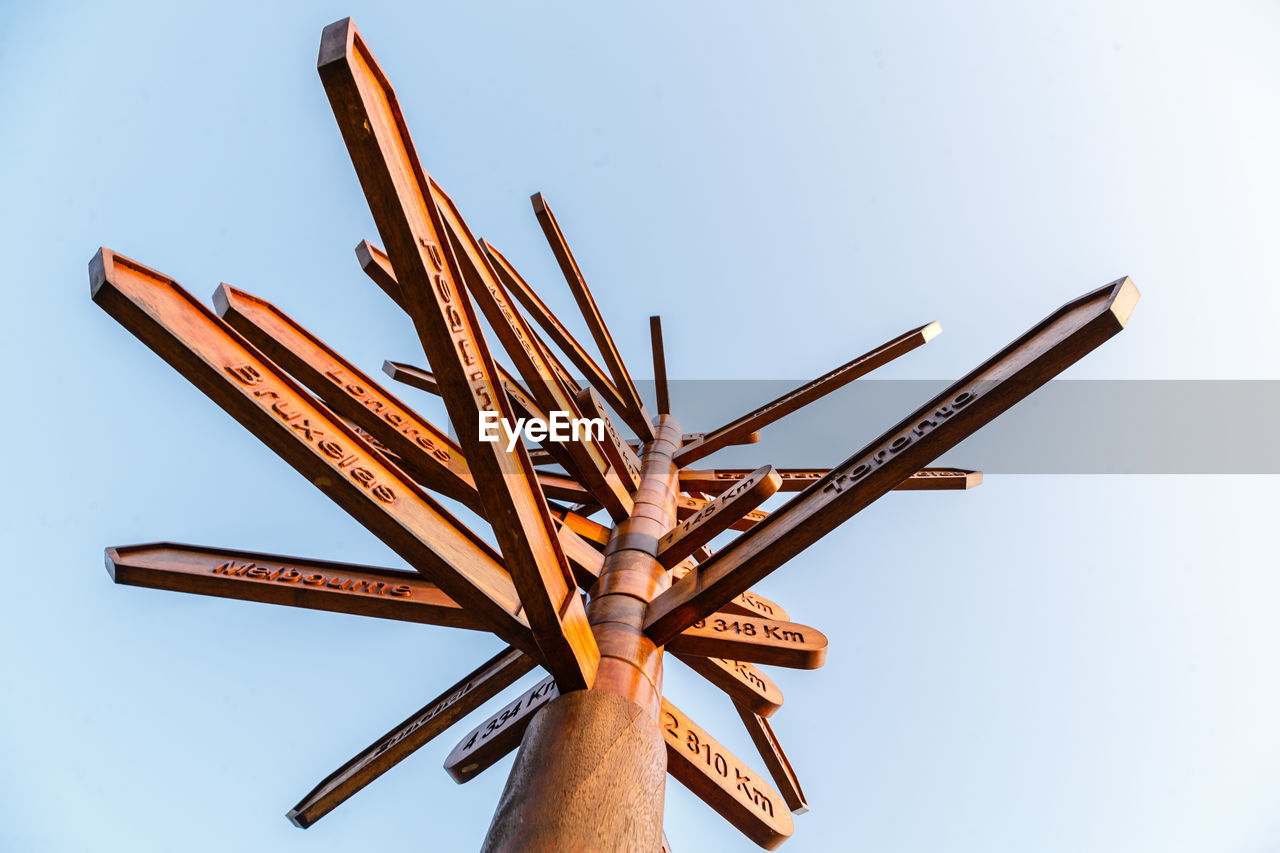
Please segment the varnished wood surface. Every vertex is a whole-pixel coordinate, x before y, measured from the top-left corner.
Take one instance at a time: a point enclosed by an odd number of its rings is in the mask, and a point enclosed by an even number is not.
[[[453,497],[480,514],[484,513],[472,474],[457,443],[307,330],[272,303],[224,284],[214,292],[214,305],[220,316],[265,354],[323,400],[334,411],[358,425],[398,457],[397,464],[422,485]]]
[[[645,709],[616,694],[594,689],[557,697],[532,719],[503,791],[481,853],[505,853],[509,851],[579,851],[597,853],[657,850],[661,842],[666,770],[664,741],[656,723]]]
[[[910,331],[854,359],[822,376],[707,434],[703,441],[685,446],[677,456],[677,464],[682,468],[732,443],[736,437],[762,428],[931,340],[942,328],[935,322]]]
[[[504,706],[465,735],[451,751],[444,761],[444,770],[459,784],[469,781],[517,748],[534,714],[559,695],[555,680],[548,676]]]
[[[828,643],[826,636],[811,626],[756,617],[718,612],[691,625],[666,644],[670,652],[727,658],[760,664],[802,669],[815,669],[824,665]]]
[[[481,489],[481,498],[544,661],[564,690],[586,688],[593,682],[599,656],[569,565],[558,544],[547,508],[524,447],[518,441],[514,453],[479,439],[479,412],[492,411],[509,422],[515,421],[463,283],[474,272],[465,249],[453,243],[463,228],[441,205],[417,156],[393,89],[352,22],[348,19],[328,26],[322,36],[318,71],[395,272],[406,311],[413,321],[473,475],[481,482],[505,483],[506,487]]]
[[[604,426],[605,439],[599,446],[612,467],[618,471],[629,491],[633,492],[639,488],[641,462],[634,449],[628,444],[617,430],[599,394],[592,388],[583,388],[575,397],[582,417],[600,419]]]
[[[670,414],[671,410],[665,355],[662,335],[661,320],[660,316],[650,316],[650,331],[655,381],[655,391],[657,407],[659,414]]]
[[[595,389],[615,411],[626,411],[626,405],[617,387],[589,354],[503,255],[487,241],[482,240],[481,245],[493,265],[494,271],[507,289],[523,306],[529,314],[582,374],[591,387]]]
[[[325,778],[288,813],[288,818],[297,826],[306,829],[398,763],[496,695],[536,666],[532,659],[512,647],[499,653],[399,724]]]
[[[758,774],[672,704],[664,698],[660,722],[667,748],[668,772],[756,844],[770,850],[775,849],[794,833],[794,825],[791,814],[781,796]]]
[[[710,499],[687,494],[677,495],[677,510],[678,518],[683,521],[703,510],[711,501]],[[757,523],[767,518],[769,514],[766,510],[755,509],[748,512],[729,525],[729,529],[741,531],[749,530]]]
[[[170,543],[151,543],[107,548],[105,554],[108,571],[117,584],[192,593],[427,624],[478,630],[488,630],[433,583],[415,572],[237,550]]]
[[[735,707],[760,755],[790,811],[794,814],[808,813],[809,807],[797,777],[770,724],[763,716],[745,707],[741,704],[735,703]]]
[[[426,494],[403,473],[386,462],[355,433],[267,359],[220,318],[170,278],[103,248],[90,263],[90,281],[94,301],[375,535],[508,642],[541,657],[534,647],[515,587],[494,550]]]
[[[655,435],[651,421],[620,354],[555,217],[540,192],[530,197],[535,213],[555,257],[575,298],[622,399],[623,406],[619,413],[642,440],[651,440]]]
[[[561,380],[565,374],[556,370],[550,353],[533,333],[495,275],[479,245],[449,197],[435,181],[429,181],[429,189],[441,215],[467,286],[533,394],[536,402],[546,411],[565,411],[571,419],[581,417],[572,390]],[[631,510],[630,496],[617,471],[613,470],[599,444],[590,436],[576,441],[544,445],[553,454],[561,450],[569,459],[561,461],[593,494],[616,521],[623,520]]]
[[[746,590],[721,606],[721,612],[758,617],[780,621],[790,621],[790,615],[781,605],[750,590]],[[686,560],[671,569],[670,576],[674,583],[695,570],[691,560]]]
[[[912,474],[909,478],[896,486],[894,490],[909,491],[966,490],[982,484],[982,472],[955,468],[926,468]],[[680,484],[682,489],[692,492],[701,492],[714,495],[721,494],[754,473],[754,469],[682,469],[680,473]],[[830,473],[830,469],[798,469],[781,468],[775,469],[780,480],[779,492],[801,492]]]
[[[671,652],[676,658],[730,696],[735,703],[763,717],[769,717],[782,707],[784,698],[780,689],[766,673],[751,663],[723,658],[702,656]]]
[[[651,603],[645,627],[655,641],[662,644],[758,581],[887,492],[1123,329],[1138,298],[1137,288],[1126,278],[1084,295],[1068,303],[875,440],[704,563],[695,577],[687,577]]]
[[[663,536],[659,543],[657,558],[664,567],[670,568],[702,548],[778,491],[784,480],[772,466],[763,466],[737,480],[734,485],[725,490],[714,500],[684,520]]]

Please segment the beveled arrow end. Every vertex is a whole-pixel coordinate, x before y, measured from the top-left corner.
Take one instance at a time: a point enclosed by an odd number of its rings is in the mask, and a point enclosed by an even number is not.
[[[1125,327],[1133,310],[1140,298],[1140,293],[1132,279],[1126,276],[1115,284],[1115,289],[1111,300],[1110,311],[1121,327]]]

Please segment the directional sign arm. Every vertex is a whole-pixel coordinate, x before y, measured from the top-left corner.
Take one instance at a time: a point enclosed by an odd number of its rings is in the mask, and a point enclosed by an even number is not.
[[[508,354],[534,394],[537,402],[548,411],[564,411],[573,420],[582,416],[567,386],[558,376],[547,349],[532,331],[513,304],[474,237],[449,197],[433,180],[429,187],[433,201],[440,212],[465,284],[506,348]],[[587,435],[577,440],[547,444],[547,450],[562,448],[569,457],[567,469],[586,485],[615,520],[620,521],[628,516],[632,507],[630,494],[594,438]]]
[[[675,657],[727,694],[734,702],[763,717],[769,717],[783,705],[783,693],[768,675],[752,664],[742,661],[680,653],[672,653]]]
[[[463,284],[463,266],[453,251],[443,218],[409,136],[394,91],[349,18],[326,27],[322,37],[318,70],[397,277],[404,303],[440,385],[447,408],[474,476],[490,486],[479,491],[547,667],[566,690],[589,687],[600,657],[570,570],[561,550],[525,449],[520,444],[509,454],[500,445],[479,440],[479,413],[489,411],[511,422],[510,409]]]
[[[952,468],[924,468],[896,486],[894,490],[915,491],[966,490],[982,484],[982,475],[980,471]],[[684,469],[679,472],[680,487],[686,491],[720,494],[753,474],[752,469]],[[830,473],[830,469],[783,469],[775,469],[781,481],[779,492],[801,492]]]
[[[549,676],[505,706],[462,738],[446,758],[443,769],[459,784],[469,781],[518,747],[526,729],[537,711],[559,695],[555,681]]]
[[[90,263],[91,291],[95,302],[352,516],[508,642],[529,651],[535,650],[515,587],[492,548],[452,516],[327,409],[306,392],[222,320],[171,279],[136,262],[102,248]]]
[[[307,828],[408,756],[469,714],[535,667],[534,661],[514,648],[508,648],[493,657],[387,733],[324,779],[288,813],[289,820],[301,828]]]
[[[1026,396],[1123,329],[1139,297],[1136,287],[1126,277],[1068,303],[935,398],[837,467],[826,476],[717,553],[693,575],[682,579],[651,602],[646,615],[646,630],[655,643],[663,644],[768,574]]]
[[[684,445],[675,455],[676,464],[684,467],[734,442],[737,437],[763,428],[768,425],[929,341],[941,331],[940,325],[934,322],[908,332],[749,413],[707,434],[701,442]]]
[[[794,828],[792,817],[780,795],[763,779],[667,700],[663,698],[660,722],[667,748],[668,772],[723,817],[757,844],[768,849],[775,849],[793,834]]]
[[[107,570],[116,584],[192,593],[427,624],[482,630],[488,629],[440,589],[417,573],[328,561],[170,543],[154,543],[107,548],[105,553]]]
[[[614,410],[621,412],[626,411],[626,405],[617,387],[506,258],[494,247],[482,239],[481,245],[500,280],[511,294],[515,296],[529,314],[543,329],[555,344]]]
[[[647,412],[585,280],[553,214],[541,194],[537,193],[531,199],[537,218],[605,362],[623,399],[624,406],[619,412],[640,438],[646,441],[656,437]]]
[[[769,722],[763,716],[740,704],[735,702],[735,706],[751,738],[779,789],[790,811],[794,814],[802,814],[808,812],[809,806],[793,769],[775,735]]]
[[[664,567],[672,567],[704,546],[746,514],[757,507],[776,492],[782,484],[782,479],[772,466],[764,466],[748,475],[692,516],[684,520],[661,538],[657,558]]]
[[[214,303],[219,314],[254,345],[320,397],[340,415],[351,420],[395,454],[399,464],[421,484],[459,500],[476,512],[484,514],[473,477],[458,445],[444,433],[271,303],[225,284],[215,290]]]
[[[655,391],[658,410],[659,414],[670,414],[669,391],[661,324],[661,317],[656,315],[650,317],[651,346],[652,350],[655,379]]]
[[[670,651],[702,656],[726,658],[760,664],[802,669],[819,669],[825,661],[828,643],[826,636],[810,626],[756,617],[719,612],[693,624],[665,645]]]

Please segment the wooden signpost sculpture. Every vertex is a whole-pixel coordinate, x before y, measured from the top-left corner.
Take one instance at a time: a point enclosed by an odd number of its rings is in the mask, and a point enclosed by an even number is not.
[[[782,694],[759,665],[813,669],[826,659],[827,638],[749,588],[889,490],[969,489],[982,481],[979,472],[927,467],[933,460],[1122,329],[1139,295],[1125,278],[1069,302],[910,416],[830,470],[693,468],[723,446],[755,442],[759,429],[930,340],[940,329],[933,322],[891,340],[795,391],[706,434],[684,435],[670,410],[660,322],[651,321],[657,414],[648,412],[559,224],[539,193],[534,210],[604,364],[597,363],[498,249],[474,237],[451,199],[424,170],[391,87],[355,26],[345,19],[324,29],[319,73],[386,250],[363,240],[356,250],[363,271],[402,308],[417,330],[430,370],[388,362],[391,377],[442,397],[457,441],[269,302],[224,284],[214,294],[215,313],[165,275],[104,248],[90,263],[92,299],[405,560],[412,571],[165,543],[107,548],[107,565],[115,582],[492,632],[509,647],[446,690],[327,777],[288,813],[294,824],[307,828],[392,766],[536,668],[548,676],[464,736],[446,759],[446,770],[461,783],[520,748],[484,845],[484,850],[669,850],[662,828],[665,776],[670,773],[752,841],[771,850],[787,839],[808,802],[768,720],[783,704]],[[682,659],[735,704],[773,784],[676,708],[662,692],[664,651]],[[556,416],[601,425],[560,440],[544,431],[486,440],[483,425]],[[491,525],[497,548],[462,524],[431,493],[457,500]],[[478,323],[483,314],[515,372],[501,368]],[[759,506],[778,491],[799,493],[771,513]],[[711,543],[731,530],[736,537],[713,553]]]

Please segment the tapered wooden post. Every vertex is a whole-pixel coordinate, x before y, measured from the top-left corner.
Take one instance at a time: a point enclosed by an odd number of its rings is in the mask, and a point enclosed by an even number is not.
[[[592,688],[563,695],[548,704],[529,725],[486,838],[484,851],[658,851],[661,845],[666,763],[664,739],[658,724],[661,708],[662,650],[642,633],[646,604],[671,584],[656,556],[661,538],[675,525],[679,474],[672,458],[681,446],[681,427],[672,416],[658,417],[656,438],[642,447],[640,485],[633,496],[635,507],[630,517],[615,526],[605,553],[605,562],[587,610],[601,656]]]

